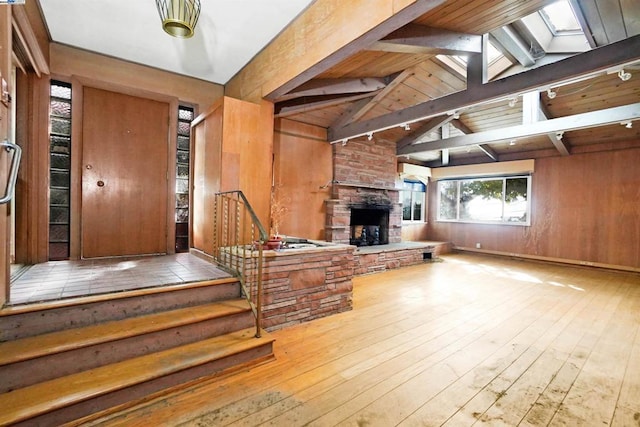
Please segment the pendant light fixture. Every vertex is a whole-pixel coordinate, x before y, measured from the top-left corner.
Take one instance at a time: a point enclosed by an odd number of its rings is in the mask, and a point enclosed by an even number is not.
[[[156,4],[162,23],[163,30],[170,35],[179,38],[189,38],[193,36],[200,12],[200,0],[156,0]]]

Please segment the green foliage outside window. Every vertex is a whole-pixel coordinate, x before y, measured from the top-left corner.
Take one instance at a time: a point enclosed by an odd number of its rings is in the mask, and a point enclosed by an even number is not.
[[[517,224],[529,224],[529,217],[530,205],[529,194],[530,176],[519,176],[517,177],[501,177],[470,179],[448,180],[438,182],[438,219],[444,221],[479,222],[493,222]]]

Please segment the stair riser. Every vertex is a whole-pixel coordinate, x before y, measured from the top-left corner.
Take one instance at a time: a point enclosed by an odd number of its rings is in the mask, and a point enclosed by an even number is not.
[[[210,286],[184,289],[165,292],[70,306],[12,315],[0,316],[0,341],[5,341],[32,336],[54,331],[85,326],[107,321],[119,320],[130,317],[183,307],[189,307],[204,303],[240,297],[240,287],[238,283],[229,283]]]
[[[199,378],[209,376],[226,369],[240,365],[269,360],[273,357],[271,343],[269,343],[238,354],[221,359],[151,381],[101,396],[70,406],[15,424],[15,426],[32,426],[36,425],[40,427],[53,426],[58,426],[66,422],[78,419],[108,408],[148,396],[159,391],[190,382]]]
[[[0,394],[5,392],[40,382],[128,359],[229,333],[254,326],[255,320],[251,311],[246,311],[241,313],[177,327],[115,341],[107,342],[8,365],[0,366]]]

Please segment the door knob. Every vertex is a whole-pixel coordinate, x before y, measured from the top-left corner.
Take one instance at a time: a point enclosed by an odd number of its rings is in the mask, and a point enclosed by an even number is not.
[[[97,181],[97,185],[98,187],[102,187],[106,184],[101,180],[98,180],[100,181]]]

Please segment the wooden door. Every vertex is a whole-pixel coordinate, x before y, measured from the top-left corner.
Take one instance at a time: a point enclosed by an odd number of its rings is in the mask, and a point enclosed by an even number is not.
[[[166,253],[167,249],[168,146],[169,104],[93,88],[85,88],[83,92],[82,159],[82,172],[81,245],[83,258]]]

